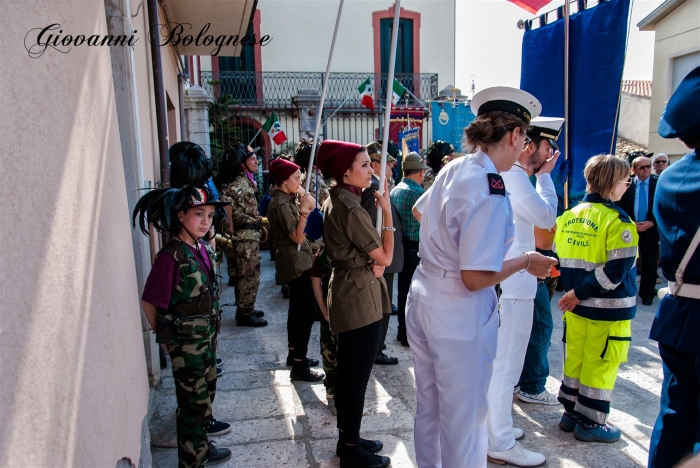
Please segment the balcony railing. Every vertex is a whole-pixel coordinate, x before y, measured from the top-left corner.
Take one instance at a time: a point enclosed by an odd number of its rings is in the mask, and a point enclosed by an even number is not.
[[[269,72],[225,71],[223,72],[201,72],[201,81],[204,88],[215,97],[229,96],[233,105],[279,108],[293,107],[292,98],[297,95],[300,89],[316,89],[320,93],[325,73],[319,72]],[[329,77],[325,103],[326,107],[340,106],[347,99],[344,108],[361,108],[361,98],[357,89],[365,79],[372,76],[375,88],[374,96],[375,102],[379,101],[383,104],[385,100],[387,74],[332,72]],[[417,97],[424,101],[438,98],[438,75],[429,73],[397,73],[395,77],[402,85]],[[398,106],[419,106],[418,102],[408,93],[405,93]]]

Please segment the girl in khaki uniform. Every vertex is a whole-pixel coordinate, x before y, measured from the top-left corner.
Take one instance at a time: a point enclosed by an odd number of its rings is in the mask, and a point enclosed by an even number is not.
[[[296,203],[297,192],[300,187],[301,173],[297,165],[280,157],[270,164],[269,173],[275,185],[267,211],[267,215],[270,226],[270,233],[275,249],[276,282],[289,286],[289,303],[287,329],[290,353],[286,364],[292,366],[291,379],[312,382],[322,380],[324,375],[309,368],[319,364],[318,360],[307,359],[306,355],[312,327],[317,313],[309,270],[313,262],[312,250],[304,235],[304,231],[308,214],[315,208],[315,199],[308,193],[302,196],[299,207]]]
[[[368,213],[360,204],[362,188],[370,187],[373,172],[365,147],[356,144],[327,140],[320,147],[318,154],[318,165],[339,183],[330,191],[330,198],[323,204],[324,222],[324,240],[328,257],[333,263],[329,296],[327,302],[332,332],[337,334],[338,345],[335,396],[338,420],[339,438],[336,451],[342,468],[365,467],[386,467],[391,463],[388,457],[374,455],[384,447],[382,442],[363,439],[359,436],[366,389],[379,346],[382,328],[381,322],[383,311],[390,311],[390,301],[383,277],[383,268],[391,264],[393,251],[393,237],[392,216],[385,216],[381,234],[373,227]],[[389,191],[385,188],[383,196],[375,195],[384,213],[391,213]],[[371,262],[375,262],[380,266],[373,268]]]

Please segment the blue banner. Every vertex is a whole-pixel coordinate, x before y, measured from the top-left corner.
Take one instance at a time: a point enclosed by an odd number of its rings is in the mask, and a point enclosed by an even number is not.
[[[467,102],[458,102],[432,101],[431,107],[433,130],[432,137],[433,141],[442,140],[450,143],[459,151],[461,147],[461,142],[464,130],[475,118]]]
[[[618,107],[626,47],[630,6],[630,0],[611,0],[570,16],[569,117],[569,158],[566,162],[562,153],[552,174],[559,199],[559,215],[564,209],[564,183],[569,177],[569,207],[575,206],[584,196],[586,183],[582,173],[588,159],[594,155],[614,153],[617,134]],[[522,53],[521,88],[531,93],[541,101],[543,107],[542,116],[564,117],[564,19],[559,20],[534,30],[526,30],[523,39]],[[564,132],[558,140],[563,149]]]

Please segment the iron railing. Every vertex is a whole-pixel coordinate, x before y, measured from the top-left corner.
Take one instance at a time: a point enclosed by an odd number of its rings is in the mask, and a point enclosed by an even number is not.
[[[293,107],[292,98],[297,95],[300,89],[316,89],[320,93],[325,73],[321,72],[262,72],[240,71],[224,71],[222,72],[201,72],[201,83],[208,92],[215,97],[229,96],[232,105],[240,105],[273,108]],[[383,103],[385,99],[387,73],[332,72],[329,77],[325,103],[327,107],[339,106],[345,101],[344,108],[361,108],[361,98],[356,88],[368,77],[372,77],[375,88],[374,99]],[[397,73],[395,77],[407,89],[418,98],[424,101],[438,98],[438,75],[430,73]],[[415,107],[420,105],[409,93],[405,93],[398,105]]]

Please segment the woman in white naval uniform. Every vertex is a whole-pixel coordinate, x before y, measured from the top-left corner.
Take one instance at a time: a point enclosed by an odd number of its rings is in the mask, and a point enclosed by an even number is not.
[[[512,210],[499,172],[508,171],[522,153],[531,116],[540,114],[541,105],[532,95],[518,89],[500,87],[483,90],[473,97],[471,106],[476,118],[465,131],[467,144],[480,148],[474,153],[451,162],[443,168],[432,186],[415,204],[414,213],[420,222],[420,250],[421,262],[414,275],[407,303],[407,332],[413,359],[417,391],[414,442],[418,467],[470,468],[485,467],[487,454],[486,397],[496,350],[498,322],[496,293],[493,286],[518,271],[524,270],[536,276],[546,276],[557,261],[534,252],[504,261],[514,235]]]
[[[497,350],[487,396],[488,402],[487,426],[488,430],[488,459],[497,463],[505,462],[524,467],[539,466],[545,462],[545,457],[541,454],[524,449],[517,440],[523,436],[523,430],[513,427],[512,414],[513,388],[517,383],[522,370],[533,323],[534,300],[537,290],[537,278],[524,271],[515,274],[501,282],[500,321]],[[559,152],[554,152],[553,142],[557,137],[565,119],[538,117],[532,120],[528,135],[533,141],[526,145],[518,160],[510,170],[502,174],[514,214],[515,238],[506,258],[516,258],[529,251],[535,250],[534,225],[544,230],[555,226],[558,200],[550,174],[559,156]],[[537,174],[537,189],[530,183],[529,174]]]

